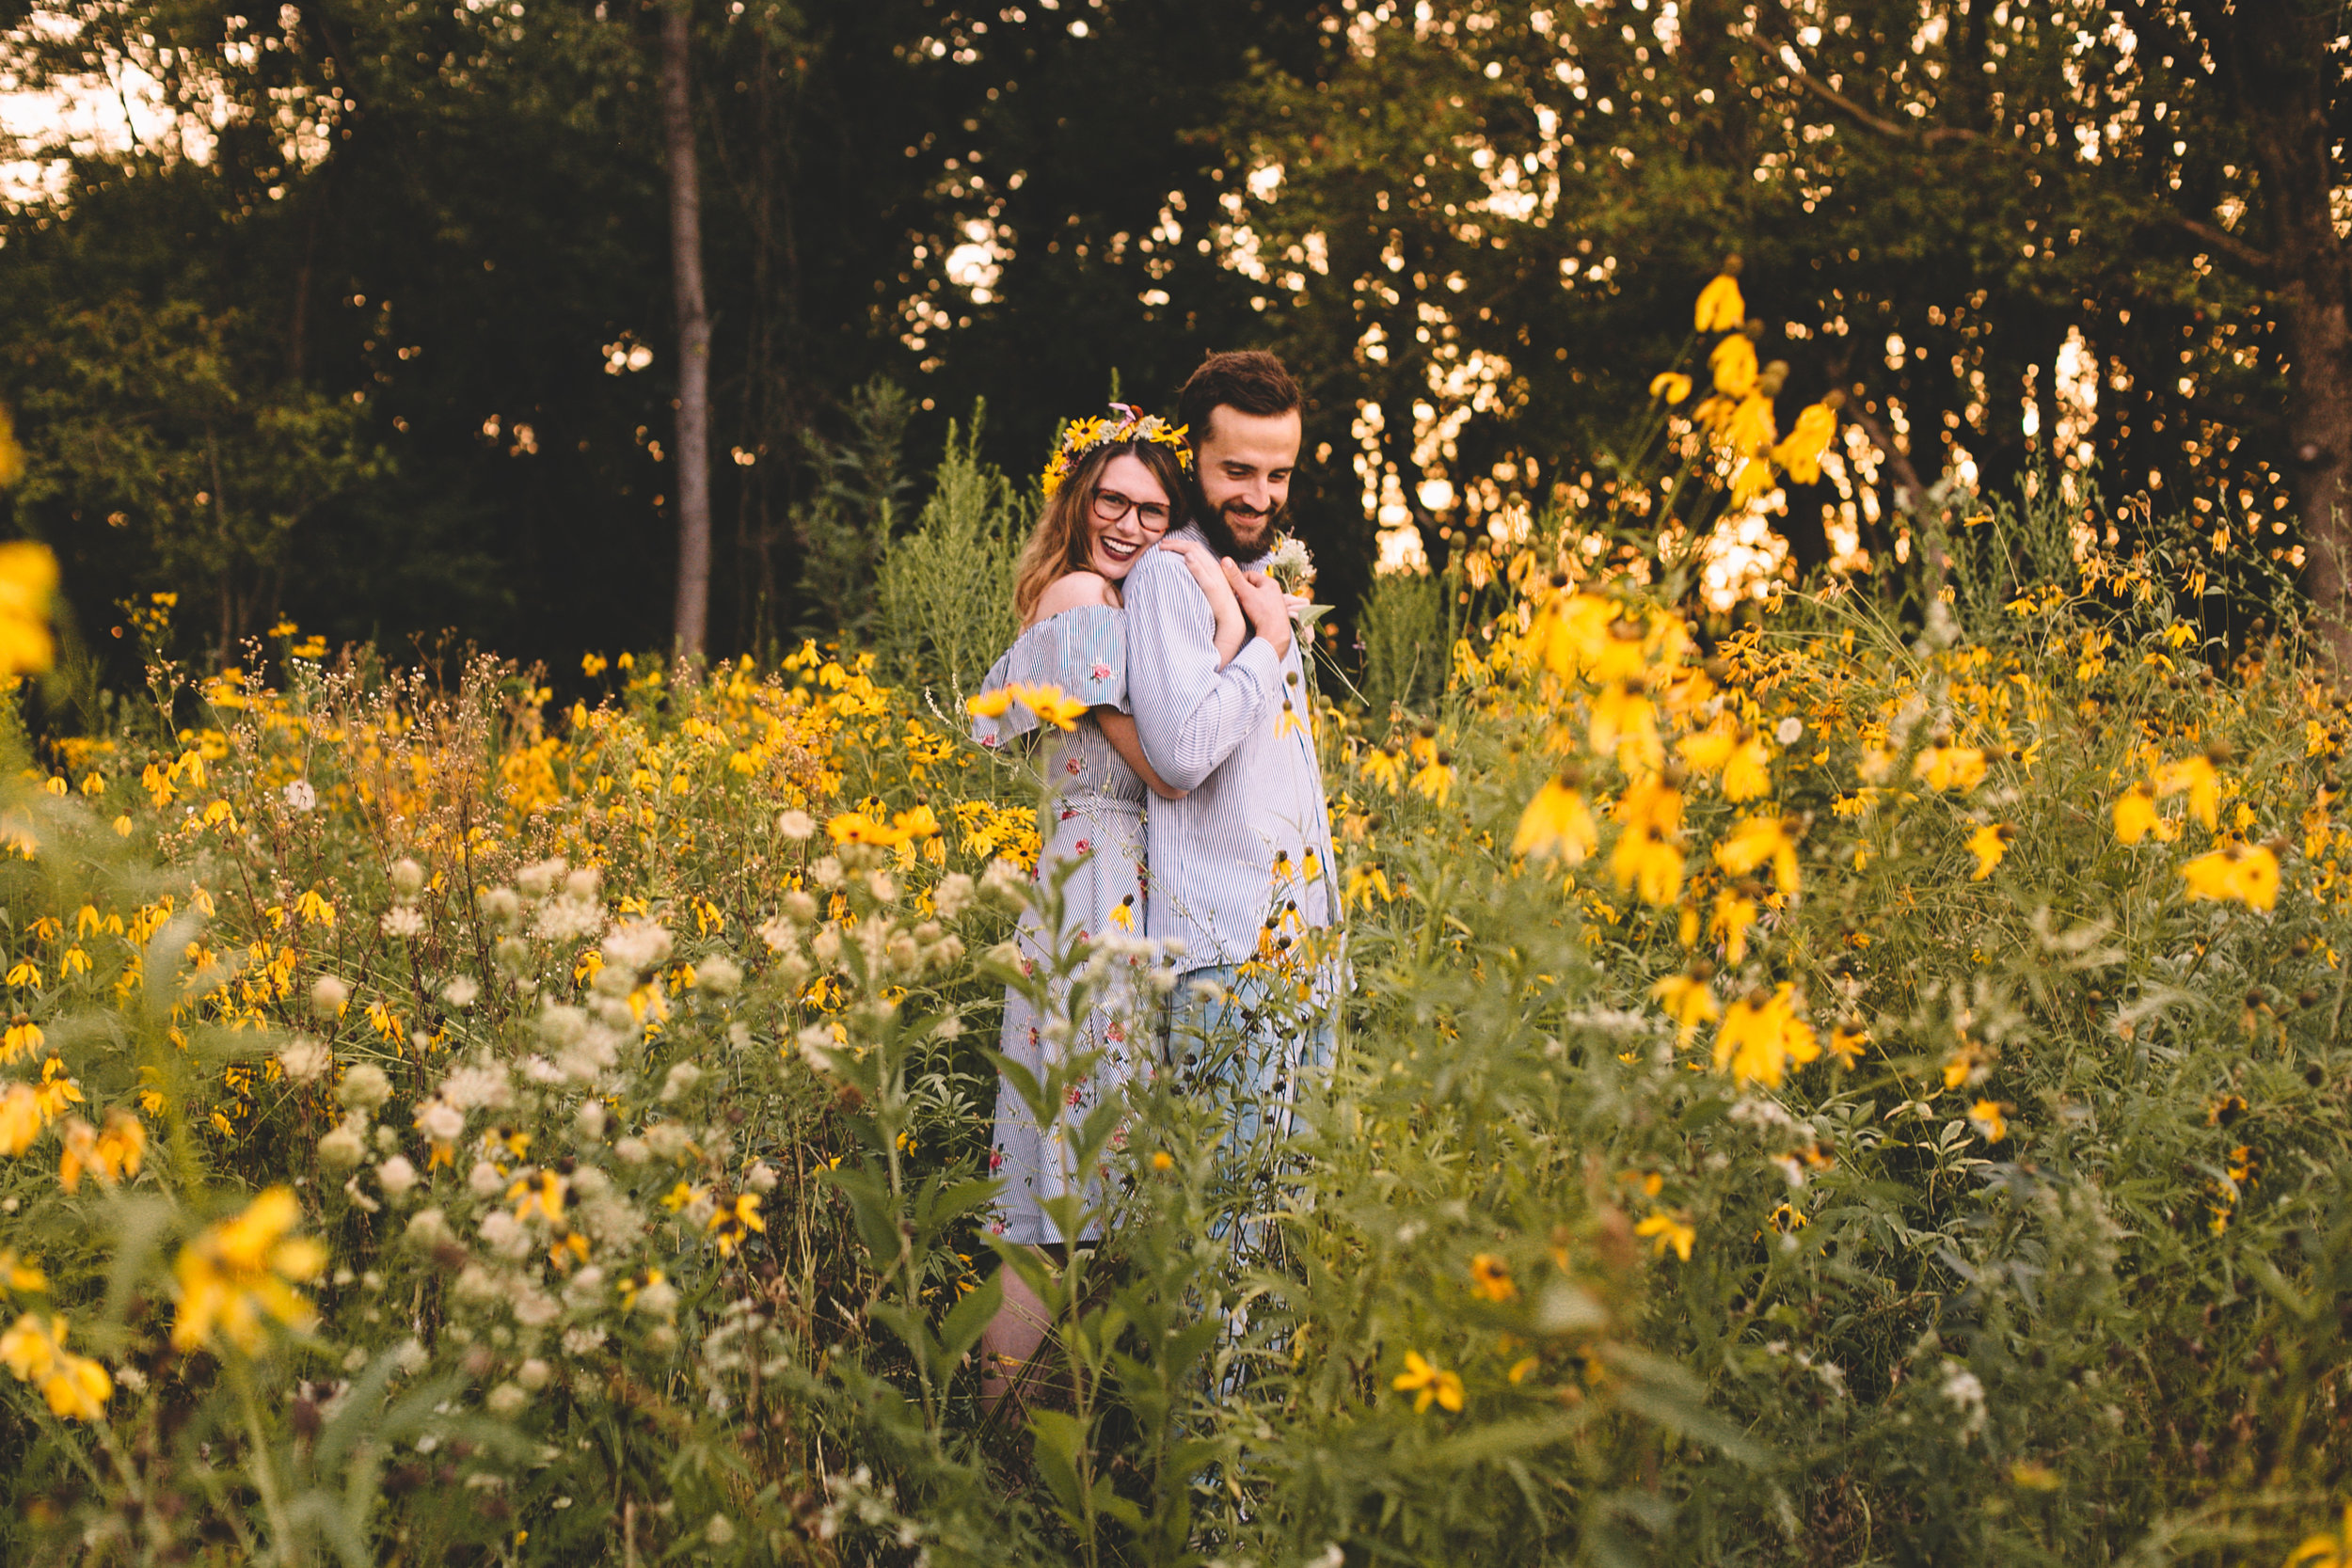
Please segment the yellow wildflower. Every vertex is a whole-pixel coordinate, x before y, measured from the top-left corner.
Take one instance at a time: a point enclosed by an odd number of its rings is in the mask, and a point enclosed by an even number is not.
[[[48,670],[55,660],[55,641],[50,626],[50,604],[59,580],[56,560],[46,546],[26,542],[0,545],[0,676],[38,673]],[[6,450],[14,451],[13,436],[6,437]]]
[[[2181,875],[2187,880],[2191,899],[2239,900],[2255,909],[2268,911],[2274,908],[2281,876],[2275,853],[2266,847],[2232,845],[2198,858],[2181,867]]]
[[[1665,753],[1656,727],[1655,707],[1646,693],[1646,686],[1639,676],[1608,685],[1593,694],[1588,736],[1592,752],[1598,757],[1617,753],[1621,764],[1629,770],[1638,765],[1654,770],[1661,766]]]
[[[1393,1378],[1392,1386],[1399,1391],[1419,1391],[1414,1405],[1415,1414],[1425,1412],[1433,1401],[1449,1412],[1459,1412],[1465,1403],[1463,1385],[1458,1375],[1439,1369],[1417,1352],[1407,1352],[1406,1359],[1406,1370]]]
[[[1027,708],[1042,722],[1065,731],[1074,730],[1076,720],[1087,712],[1088,705],[1081,700],[1067,695],[1058,687],[1049,684],[1016,684],[1007,689],[1013,701]]]
[[[1649,395],[1654,398],[1662,396],[1668,404],[1679,404],[1689,397],[1692,388],[1692,378],[1686,374],[1669,372],[1654,376],[1649,386]]]
[[[1801,883],[1794,842],[1784,818],[1771,815],[1758,815],[1744,818],[1713,852],[1718,863],[1734,876],[1744,876],[1768,861],[1772,864],[1775,884],[1783,895],[1796,894]]]
[[[723,1258],[733,1257],[751,1232],[766,1233],[767,1226],[758,1212],[761,1200],[757,1193],[741,1193],[729,1204],[717,1207],[706,1225],[707,1229],[714,1233],[719,1253]]]
[[[1678,973],[1662,977],[1652,987],[1651,994],[1677,1025],[1677,1047],[1687,1046],[1700,1023],[1715,1021],[1720,1015],[1719,1006],[1707,981],[1695,975]]]
[[[2281,1568],[2352,1568],[2352,1504],[2346,1504],[2339,1529],[2307,1537],[2284,1560]]]
[[[1985,776],[1987,766],[1985,754],[1978,748],[1953,745],[1935,745],[1923,750],[1915,761],[1914,777],[1939,790],[1965,792],[1974,788]]]
[[[1518,1292],[1506,1262],[1496,1255],[1486,1253],[1475,1254],[1470,1261],[1471,1290],[1476,1296],[1497,1303],[1506,1303],[1516,1298]]]
[[[23,1155],[38,1138],[47,1120],[41,1114],[40,1098],[29,1085],[14,1082],[0,1098],[0,1155],[14,1157]]]
[[[1636,1227],[1636,1236],[1652,1238],[1656,1255],[1662,1258],[1670,1246],[1681,1261],[1688,1262],[1696,1238],[1695,1228],[1680,1218],[1661,1213],[1655,1213],[1642,1220]]]
[[[2189,811],[2210,831],[2217,829],[2219,777],[2211,760],[2203,754],[2195,754],[2158,768],[2154,777],[2155,792],[2159,800],[2184,791],[2189,795]]]
[[[1524,809],[1511,849],[1515,856],[1558,857],[1571,864],[1581,863],[1597,845],[1597,834],[1593,819],[1581,792],[1557,776],[1547,782]]]
[[[1694,308],[1694,328],[1701,332],[1738,331],[1745,320],[1744,299],[1735,276],[1728,270],[1715,277],[1702,290]]]
[[[993,719],[1002,717],[1010,707],[1012,700],[1009,690],[1002,688],[985,691],[967,700],[967,711],[975,717]]]
[[[171,1335],[175,1347],[186,1352],[209,1343],[217,1330],[249,1355],[262,1348],[266,1319],[303,1328],[314,1319],[310,1302],[290,1285],[312,1279],[323,1271],[327,1254],[316,1241],[290,1234],[300,1214],[292,1188],[278,1185],[263,1192],[239,1215],[208,1227],[182,1250],[173,1267],[179,1303]]]
[[[837,844],[854,843],[888,847],[906,842],[912,835],[907,830],[880,820],[863,812],[850,812],[836,815],[827,822],[828,835]]]
[[[1796,483],[1808,484],[1819,483],[1821,459],[1836,431],[1836,412],[1826,404],[1818,403],[1802,409],[1788,436],[1772,449],[1772,456]]]
[[[1746,398],[1756,387],[1758,375],[1758,364],[1753,342],[1744,335],[1735,332],[1718,343],[1708,357],[1715,390],[1725,397],[1737,400]]]
[[[1978,863],[1972,880],[1982,881],[1987,879],[2005,855],[2016,830],[2006,824],[1992,824],[1979,827],[1967,840],[1967,847],[1977,858]]]
[[[1735,453],[1744,458],[1756,459],[1773,444],[1777,435],[1772,402],[1756,392],[1751,392],[1740,399],[1724,428],[1724,439]],[[1769,483],[1770,467],[1766,464],[1765,470]]]
[[[1791,983],[1783,983],[1770,994],[1758,990],[1731,1004],[1719,1026],[1714,1047],[1715,1070],[1730,1072],[1736,1083],[1759,1082],[1775,1089],[1782,1084],[1788,1064],[1805,1065],[1820,1053],[1814,1031],[1798,1016]]]
[[[1729,889],[1718,894],[1708,927],[1709,933],[1724,944],[1726,962],[1737,964],[1742,960],[1747,951],[1746,932],[1758,917],[1758,908],[1754,900]]]
[[[1870,1040],[1867,1030],[1855,1024],[1840,1023],[1833,1028],[1828,1046],[1829,1051],[1844,1068],[1851,1069],[1859,1064],[1863,1049]]]
[[[35,1314],[25,1313],[0,1337],[0,1359],[20,1381],[39,1385],[52,1412],[62,1418],[93,1421],[102,1418],[113,1386],[110,1376],[102,1364],[63,1348],[69,1326],[64,1316],[53,1316],[45,1327]]]
[[[1987,1144],[1998,1143],[2006,1139],[2007,1132],[2004,1111],[2008,1108],[2001,1102],[1980,1098],[1972,1106],[1967,1117],[1971,1124]]]
[[[2152,831],[2158,827],[2160,819],[2152,796],[2145,785],[2136,784],[2118,800],[2113,809],[2114,829],[2119,840],[2126,846],[2136,845]]]

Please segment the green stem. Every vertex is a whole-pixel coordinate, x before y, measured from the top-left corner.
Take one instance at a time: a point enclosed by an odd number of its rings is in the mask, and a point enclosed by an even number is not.
[[[297,1568],[292,1525],[285,1511],[254,1395],[248,1367],[242,1357],[231,1355],[227,1364],[245,1422],[247,1439],[252,1449],[251,1469],[270,1525],[278,1561],[288,1568]]]

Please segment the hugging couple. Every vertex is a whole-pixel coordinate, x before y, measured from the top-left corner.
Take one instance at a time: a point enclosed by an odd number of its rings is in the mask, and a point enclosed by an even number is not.
[[[1266,572],[1302,440],[1301,392],[1279,359],[1263,352],[1211,355],[1183,387],[1174,425],[1124,404],[1070,427],[1046,471],[1047,504],[1019,562],[1014,601],[1024,627],[973,703],[977,740],[992,749],[1022,743],[1052,792],[1056,829],[1040,858],[1041,881],[1075,862],[1064,886],[1060,943],[1128,931],[1181,974],[1175,1002],[1152,1040],[1135,1040],[1107,1010],[1049,1030],[1023,993],[1009,990],[1001,1050],[1038,1076],[1077,1052],[1100,1052],[1099,1065],[1044,1126],[1009,1084],[999,1084],[992,1165],[1005,1181],[996,1230],[1011,1242],[1058,1253],[1070,1242],[1041,1204],[1080,1191],[1101,1173],[1073,1171],[1064,1152],[1076,1123],[1136,1072],[1165,1067],[1212,1076],[1236,1107],[1226,1148],[1246,1150],[1263,1130],[1285,1128],[1299,1069],[1329,1059],[1335,956],[1327,937],[1342,913],[1294,602]],[[1002,1308],[983,1338],[985,1399],[993,1405],[1042,1343],[1046,1313],[1015,1271],[1006,1269]],[[1022,685],[1052,687],[1088,707],[1066,732],[1002,695]],[[1033,911],[1019,937],[1028,962],[1049,961],[1055,944]]]

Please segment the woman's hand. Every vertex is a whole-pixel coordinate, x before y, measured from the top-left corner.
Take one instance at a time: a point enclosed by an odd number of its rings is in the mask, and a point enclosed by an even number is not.
[[[1222,561],[1202,544],[1191,539],[1164,539],[1158,547],[1184,558],[1187,568],[1208,600],[1215,619],[1214,640],[1221,668],[1232,659],[1248,637],[1248,623],[1224,572]]]

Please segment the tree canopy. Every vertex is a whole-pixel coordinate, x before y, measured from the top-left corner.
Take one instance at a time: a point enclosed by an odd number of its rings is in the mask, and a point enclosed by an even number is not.
[[[1692,294],[1736,253],[1760,347],[1801,398],[1841,392],[1843,428],[1821,482],[1776,495],[1771,519],[1790,574],[1907,554],[1911,510],[1946,473],[2002,491],[2038,467],[2070,488],[2096,481],[2121,517],[2186,516],[2211,554],[2272,549],[2334,608],[2344,594],[2330,531],[2352,461],[2340,179],[2344,40],[2334,8],[2006,0],[1846,4],[1051,0],[967,7],[929,0],[691,0],[692,103],[712,341],[713,651],[749,650],[853,620],[841,562],[915,515],[874,465],[931,452],[983,397],[985,456],[1025,480],[1061,420],[1120,393],[1163,404],[1204,350],[1262,344],[1286,354],[1310,389],[1308,468],[1295,506],[1332,597],[1352,601],[1381,557],[1442,565],[1462,537],[1614,483],[1613,455],[1655,373],[1689,349]],[[13,8],[12,65],[24,85],[133,105],[148,133],[23,150],[44,171],[0,216],[0,394],[20,411],[30,464],[17,526],[59,546],[86,626],[103,628],[132,592],[178,591],[185,621],[222,646],[287,616],[331,639],[457,632],[525,657],[667,643],[676,531],[675,344],[652,0],[307,0],[266,8],[211,0],[65,0]]]

